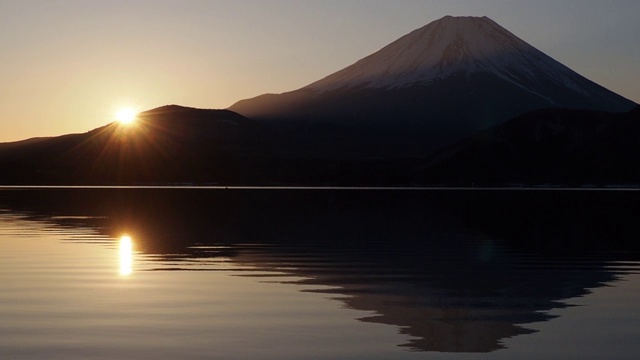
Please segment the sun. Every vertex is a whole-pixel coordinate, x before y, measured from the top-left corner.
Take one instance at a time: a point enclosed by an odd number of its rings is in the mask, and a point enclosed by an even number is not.
[[[136,119],[137,113],[134,109],[130,108],[122,108],[117,111],[115,115],[116,120],[122,124],[128,125],[129,124],[133,123]]]

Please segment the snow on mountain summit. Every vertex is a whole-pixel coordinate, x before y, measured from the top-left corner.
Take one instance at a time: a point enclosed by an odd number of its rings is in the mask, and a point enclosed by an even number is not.
[[[350,66],[311,84],[304,88],[320,92],[342,88],[360,87],[373,88],[398,88],[418,83],[425,84],[455,74],[479,72],[488,72],[542,97],[534,85],[543,79],[569,87],[580,92],[589,92],[588,87],[584,82],[582,77],[571,70],[514,35],[487,17],[458,17],[446,16],[408,34],[369,56],[362,59]]]
[[[278,94],[266,94],[236,102],[230,109],[251,118],[300,120],[323,123],[334,123],[340,126],[385,126],[405,131],[397,136],[402,139],[408,133],[423,134],[415,143],[429,143],[432,147],[454,138],[459,139],[480,130],[503,122],[528,111],[547,108],[564,108],[627,112],[637,104],[587,79],[530,45],[487,17],[458,17],[446,16],[408,34],[347,67],[299,89]]]

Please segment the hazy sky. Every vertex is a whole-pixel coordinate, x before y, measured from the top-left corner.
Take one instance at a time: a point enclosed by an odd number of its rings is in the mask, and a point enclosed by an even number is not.
[[[349,65],[409,32],[446,15],[486,15],[534,46],[590,79],[636,102],[640,102],[640,0],[354,0],[177,0],[173,1],[151,0],[0,0],[0,142],[86,131],[113,121],[113,113],[122,105],[144,110],[167,104],[209,108],[226,108],[238,100],[269,92],[275,93],[296,89]]]

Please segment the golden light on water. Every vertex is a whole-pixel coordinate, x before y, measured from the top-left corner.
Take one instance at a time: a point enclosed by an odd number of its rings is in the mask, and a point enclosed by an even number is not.
[[[131,237],[127,235],[120,236],[119,245],[120,275],[127,276],[131,274],[133,270],[133,243]]]
[[[137,114],[135,110],[131,108],[122,108],[117,111],[115,115],[116,120],[120,123],[125,125],[132,124],[136,119]]]

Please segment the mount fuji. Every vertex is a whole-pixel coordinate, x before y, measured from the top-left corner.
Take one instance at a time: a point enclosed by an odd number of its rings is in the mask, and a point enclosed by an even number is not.
[[[32,139],[11,143],[0,143],[0,184],[121,185],[193,184],[343,186],[383,186],[394,185],[465,186],[558,185],[562,186],[603,185],[640,186],[636,155],[640,152],[640,129],[639,108],[634,103],[590,81],[537,50],[486,17],[445,17],[409,34],[348,67],[300,89],[277,95],[271,94],[240,101],[227,110],[194,109],[171,104],[140,113],[134,127],[112,123],[85,133]]]
[[[337,72],[297,90],[280,94],[267,94],[235,103],[228,109],[257,120],[270,120],[263,123],[287,124],[297,134],[288,140],[291,147],[329,156],[338,154],[356,157],[410,157],[423,155],[531,110],[550,108],[566,108],[626,112],[634,107],[635,103],[587,79],[525,42],[487,17],[456,17],[446,16],[406,35],[376,52]]]

